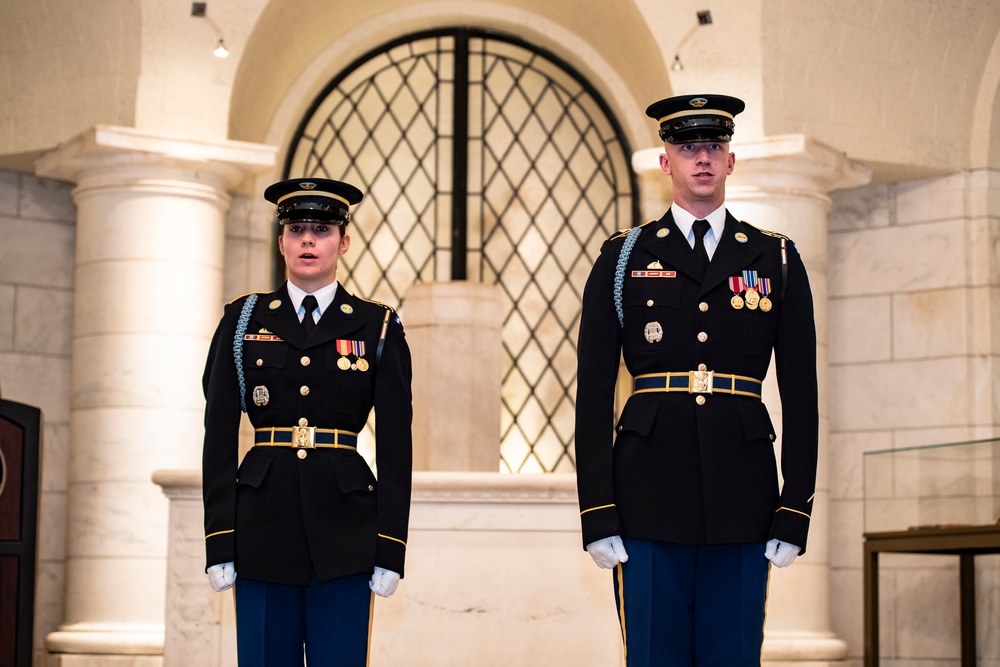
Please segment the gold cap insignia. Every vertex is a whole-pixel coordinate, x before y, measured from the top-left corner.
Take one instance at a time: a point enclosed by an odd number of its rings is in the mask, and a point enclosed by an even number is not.
[[[316,188],[318,186],[314,183],[310,182],[301,182],[299,185],[300,188],[306,190],[312,190]]]
[[[700,98],[694,98],[689,101],[689,105],[696,108],[701,108],[705,106],[708,102],[708,100],[704,98],[698,97]]]

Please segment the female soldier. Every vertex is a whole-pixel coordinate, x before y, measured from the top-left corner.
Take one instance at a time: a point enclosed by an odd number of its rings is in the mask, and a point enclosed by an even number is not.
[[[411,362],[400,319],[390,307],[352,296],[335,278],[339,257],[348,251],[351,239],[346,233],[350,206],[361,201],[363,194],[350,184],[324,179],[291,179],[269,186],[263,196],[277,206],[278,245],[287,265],[288,280],[274,292],[246,295],[228,305],[213,339],[203,380],[206,402],[203,472],[207,567],[211,586],[218,592],[235,585],[238,655],[240,667],[302,665],[304,652],[309,665],[366,665],[373,595],[391,596],[403,574],[411,483]],[[373,407],[376,411],[376,478],[355,445]],[[238,433],[242,410],[255,428],[254,444],[238,467]]]

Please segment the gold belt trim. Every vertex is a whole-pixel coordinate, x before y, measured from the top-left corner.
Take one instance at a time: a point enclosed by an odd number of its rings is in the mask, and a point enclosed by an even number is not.
[[[654,373],[635,376],[633,383],[634,394],[658,392],[681,392],[693,394],[712,394],[716,393],[747,396],[760,399],[762,382],[752,377],[721,373],[705,370],[694,371]]]
[[[268,427],[255,429],[254,446],[266,446],[289,447],[298,449],[335,448],[357,450],[357,433],[339,429],[326,429],[308,426],[296,426],[294,427]]]

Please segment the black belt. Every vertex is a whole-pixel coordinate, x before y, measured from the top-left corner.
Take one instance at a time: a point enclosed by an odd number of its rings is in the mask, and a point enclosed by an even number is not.
[[[634,377],[634,393],[667,392],[684,392],[692,394],[710,394],[717,393],[748,396],[760,399],[762,382],[753,378],[704,370],[700,371],[674,372],[646,374]]]
[[[319,447],[353,449],[357,449],[357,433],[338,429],[325,429],[307,426],[298,426],[294,427],[272,427],[255,429],[254,446],[277,446],[297,448],[315,448]]]

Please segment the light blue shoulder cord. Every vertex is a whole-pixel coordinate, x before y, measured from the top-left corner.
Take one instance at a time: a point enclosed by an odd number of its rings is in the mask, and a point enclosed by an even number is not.
[[[242,412],[246,412],[245,398],[246,388],[243,368],[242,367],[242,351],[245,333],[247,329],[250,317],[258,298],[258,294],[250,294],[244,303],[237,326],[233,343],[233,349],[240,392],[240,403]]]
[[[624,241],[616,267],[614,282],[614,303],[621,327],[623,326],[622,291],[625,271],[629,257],[633,247],[642,231],[642,227],[635,227],[628,234]]]

